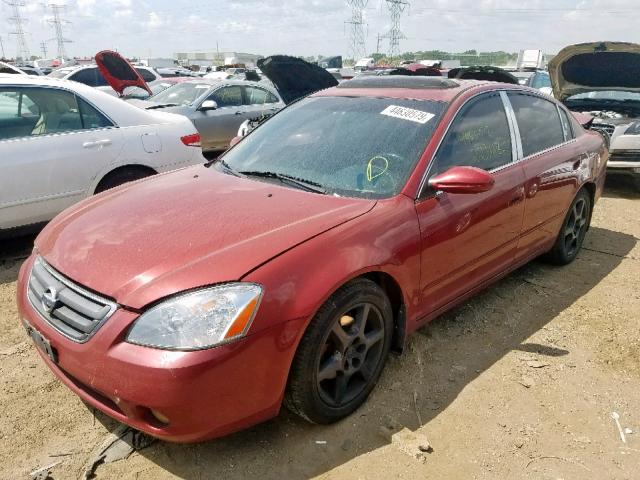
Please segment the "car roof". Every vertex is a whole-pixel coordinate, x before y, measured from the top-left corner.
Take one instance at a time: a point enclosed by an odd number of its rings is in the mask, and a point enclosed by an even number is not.
[[[443,77],[405,76],[399,75],[397,76],[366,76],[350,80],[342,83],[338,86],[315,93],[311,96],[348,96],[388,98],[427,100],[450,102],[460,94],[469,90],[479,89],[486,86],[501,86],[512,89],[519,86],[486,81],[450,79]]]

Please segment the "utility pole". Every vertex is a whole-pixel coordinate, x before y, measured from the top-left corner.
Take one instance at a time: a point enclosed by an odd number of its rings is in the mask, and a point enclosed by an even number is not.
[[[24,61],[30,60],[30,54],[26,39],[26,34],[24,27],[25,20],[22,18],[20,9],[25,6],[25,2],[22,0],[4,0],[5,3],[12,8],[12,14],[13,16],[8,19],[14,24],[15,30],[9,33],[16,36],[17,50],[16,60],[21,59]]]
[[[400,40],[406,38],[400,29],[400,18],[405,9],[411,4],[408,0],[385,0],[390,11],[391,21],[391,28],[384,37],[389,39],[389,56],[392,60],[400,54]]]
[[[378,32],[377,37],[376,55],[380,53],[380,44],[382,38],[383,38]]]
[[[45,59],[47,58],[47,46],[45,41],[42,41],[40,47],[41,45],[42,58]]]
[[[355,62],[366,56],[366,46],[364,30],[364,10],[368,4],[368,0],[346,0],[352,10],[351,19],[345,23],[351,25],[350,32],[349,52]]]
[[[0,50],[2,53],[2,57],[0,57],[0,58],[5,59],[6,57],[4,47],[3,40],[2,42],[2,37],[0,37]]]
[[[61,11],[66,10],[66,5],[62,4],[48,4],[53,13],[53,19],[49,20],[49,23],[54,27],[56,35],[55,39],[57,43],[57,50],[58,58],[63,62],[67,57],[65,46],[65,43],[71,43],[71,40],[65,39],[63,32],[63,26],[71,23],[61,18]]]

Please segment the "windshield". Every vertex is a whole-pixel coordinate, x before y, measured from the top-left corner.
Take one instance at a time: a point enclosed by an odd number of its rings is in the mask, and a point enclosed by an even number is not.
[[[157,94],[151,98],[152,101],[161,104],[175,104],[181,106],[191,105],[211,88],[211,84],[204,84],[193,82],[188,82],[186,83],[176,84]]]
[[[597,91],[593,92],[590,92],[573,95],[567,99],[567,101],[582,100],[597,100],[620,101],[640,101],[640,93],[636,92],[620,91]]]
[[[355,97],[316,97],[303,100],[282,111],[255,130],[225,155],[217,166],[223,172],[227,167],[241,173],[269,172],[290,177],[320,187],[328,194],[366,198],[385,198],[398,194],[406,182],[432,135],[446,104],[442,102]]]
[[[550,76],[546,73],[537,73],[533,78],[531,85],[532,88],[538,89],[548,87],[546,88],[551,87]]]

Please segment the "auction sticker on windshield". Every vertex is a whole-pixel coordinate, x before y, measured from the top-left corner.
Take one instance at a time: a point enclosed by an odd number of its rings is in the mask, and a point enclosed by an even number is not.
[[[381,112],[382,115],[398,118],[422,124],[425,124],[436,116],[430,113],[400,106],[391,105]]]

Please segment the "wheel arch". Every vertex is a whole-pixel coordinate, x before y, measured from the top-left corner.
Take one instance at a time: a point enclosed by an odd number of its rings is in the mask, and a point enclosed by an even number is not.
[[[365,278],[370,280],[377,284],[386,294],[392,306],[394,329],[392,340],[392,351],[399,353],[403,351],[407,334],[406,323],[406,312],[404,296],[401,287],[394,277],[388,273],[378,270],[373,270],[358,276],[349,281],[360,278]]]
[[[589,181],[584,183],[580,189],[576,193],[576,197],[581,190],[586,190],[589,195],[591,206],[589,213],[587,228],[588,229],[590,228],[592,215],[593,213],[595,203],[596,191],[596,185],[593,181]],[[575,195],[574,198],[575,200]],[[573,198],[572,201],[573,203]]]
[[[160,172],[147,165],[136,163],[129,163],[122,165],[114,166],[109,169],[102,174],[96,182],[95,180],[92,191],[94,195],[98,189],[103,182],[108,178],[121,172],[129,170],[142,171],[150,175],[154,175]]]

